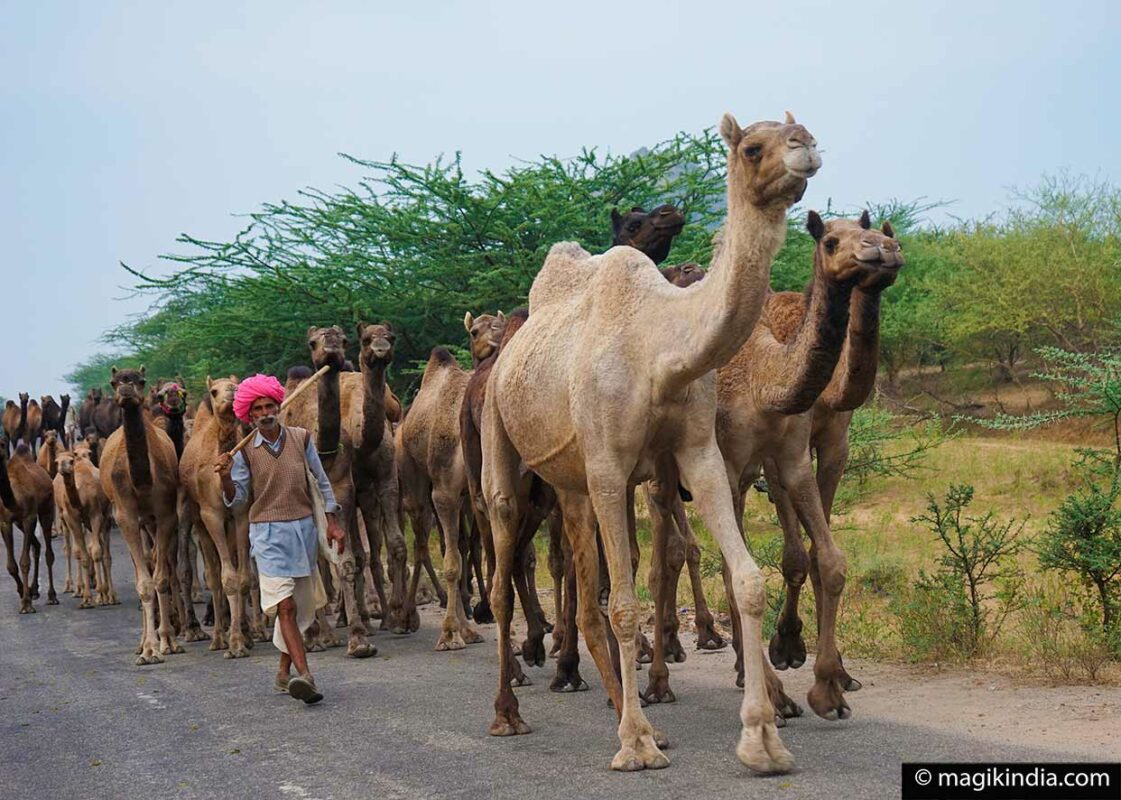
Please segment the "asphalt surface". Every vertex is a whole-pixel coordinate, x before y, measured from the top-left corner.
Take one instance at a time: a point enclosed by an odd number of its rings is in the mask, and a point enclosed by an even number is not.
[[[921,707],[915,709],[916,726],[893,724],[861,713],[859,693],[850,696],[854,718],[833,724],[809,715],[792,721],[780,734],[798,762],[795,772],[784,776],[755,777],[736,760],[739,694],[732,681],[730,653],[691,654],[686,664],[669,666],[678,703],[648,708],[649,717],[670,736],[669,769],[630,774],[611,772],[608,763],[617,749],[616,724],[592,663],[585,652],[581,667],[591,691],[557,696],[546,689],[555,663],[527,670],[535,685],[517,689],[523,717],[534,729],[529,736],[489,738],[497,670],[494,626],[481,626],[486,641],[455,653],[434,652],[440,609],[424,607],[420,632],[409,637],[377,634],[378,656],[362,661],[347,659],[342,648],[311,655],[311,667],[327,700],[309,708],[271,688],[278,653],[270,643],[258,643],[248,659],[228,660],[202,643],[185,644],[187,652],[147,668],[132,665],[140,624],[128,553],[115,538],[114,572],[123,605],[79,611],[70,594],[57,606],[46,606],[45,576],[37,614],[20,616],[14,587],[6,576],[0,586],[0,798],[224,798],[471,797],[566,798],[634,796],[676,797],[898,798],[902,760],[1031,761],[1086,760],[1060,751],[1004,746],[923,727]],[[801,701],[812,679],[808,667],[783,676],[793,697]]]

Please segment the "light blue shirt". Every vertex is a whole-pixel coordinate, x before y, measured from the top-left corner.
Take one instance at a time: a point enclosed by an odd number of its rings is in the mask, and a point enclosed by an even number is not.
[[[303,577],[312,575],[317,562],[318,535],[312,515],[301,519],[286,521],[250,523],[249,534],[252,555],[256,560],[259,572],[270,577]],[[340,510],[313,442],[312,436],[308,434],[305,452],[308,465],[324,498],[326,511],[333,512]],[[233,458],[230,475],[235,487],[235,494],[232,500],[223,499],[228,508],[244,503],[249,495],[251,475],[244,453],[240,450]],[[258,430],[250,446],[255,447],[266,446],[274,453],[280,453],[289,431],[283,426],[275,444],[270,443]]]

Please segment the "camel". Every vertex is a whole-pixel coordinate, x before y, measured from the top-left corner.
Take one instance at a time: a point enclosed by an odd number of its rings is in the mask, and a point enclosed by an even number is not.
[[[113,401],[121,413],[123,424],[107,438],[101,455],[100,478],[134,565],[137,592],[143,608],[143,629],[136,666],[163,663],[164,655],[184,652],[172,629],[172,603],[169,567],[173,562],[178,523],[177,508],[179,477],[174,447],[167,434],[154,425],[144,406],[145,371],[143,365],[137,370],[111,368],[111,385],[115,391]],[[142,538],[147,533],[154,541],[154,571],[149,565]],[[158,621],[156,613],[156,601],[159,605]]]
[[[247,657],[253,641],[264,641],[268,638],[257,610],[259,606],[254,596],[250,566],[248,508],[245,504],[231,509],[224,504],[219,476],[213,470],[218,454],[231,450],[242,434],[232,408],[238,380],[234,374],[227,378],[213,379],[207,376],[207,395],[197,410],[194,433],[185,444],[180,466],[180,482],[185,491],[184,512],[189,515],[192,529],[200,522],[206,533],[198,537],[203,554],[213,605],[214,621],[209,650],[224,650],[226,659]]]
[[[851,296],[857,284],[893,278],[902,264],[897,241],[890,237],[890,224],[883,232],[871,230],[867,213],[859,221],[835,220],[826,223],[812,210],[806,224],[816,243],[813,277],[805,293],[787,292],[769,296],[752,336],[727,364],[717,370],[717,402],[716,439],[724,458],[741,531],[744,495],[766,465],[769,477],[788,492],[797,517],[806,520],[816,552],[821,553],[827,590],[819,599],[824,616],[813,688],[808,698],[816,713],[828,719],[846,718],[849,710],[840,693],[851,684],[842,674],[833,634],[837,606],[844,582],[845,562],[822,516],[809,453],[810,409],[833,375],[844,344]],[[654,573],[665,563],[659,549],[672,534],[673,516],[680,501],[672,483],[650,493],[655,546]],[[653,577],[651,588],[658,600],[657,618],[664,621],[675,598],[680,559],[664,573],[665,584],[656,589]],[[645,697],[652,702],[672,698],[658,643]],[[783,717],[800,715],[801,711],[782,691],[780,682],[767,670],[770,697]],[[775,658],[777,634],[770,647],[774,666],[785,669],[787,662]],[[742,648],[737,621],[732,617],[737,652]],[[793,531],[794,546],[802,553],[796,522]],[[789,558],[783,568],[792,569]],[[734,604],[734,588],[728,595]]]
[[[357,528],[355,490],[352,468],[354,444],[344,427],[340,383],[340,371],[345,360],[347,338],[340,326],[320,327],[311,326],[307,332],[307,341],[313,365],[317,370],[326,365],[333,367],[317,382],[317,395],[304,394],[291,403],[281,416],[284,425],[305,428],[315,439],[315,444],[339,506],[337,516],[340,527],[347,532],[347,543],[339,564],[341,591],[348,622],[347,656],[363,659],[377,654],[377,649],[368,639],[365,602],[362,550]],[[319,625],[320,634],[325,632],[322,616]]]
[[[31,448],[33,453],[37,453],[38,442],[42,433],[43,425],[43,413],[38,401],[34,399],[30,399],[26,408],[26,418],[23,430],[23,436]],[[23,396],[21,393],[21,400]]]
[[[44,428],[43,438],[36,461],[48,474],[52,482],[58,471],[57,462],[59,455],[63,448],[58,439],[59,434],[55,428]]]
[[[182,458],[186,435],[185,426],[185,418],[188,408],[188,395],[180,380],[160,379],[151,391],[149,405],[155,423],[167,432],[175,447],[178,460]]]
[[[90,420],[91,426],[102,439],[106,439],[122,425],[123,417],[122,409],[117,404],[113,398],[101,396],[98,389],[99,402],[92,408]]]
[[[878,366],[880,297],[883,291],[894,283],[897,272],[886,270],[859,283],[852,292],[848,328],[840,358],[831,380],[813,406],[807,448],[817,456],[816,484],[824,523],[829,525],[833,501],[848,458],[848,430],[854,410],[864,404],[873,390]],[[808,573],[813,584],[819,629],[825,616],[823,584],[816,542],[812,544],[808,557],[802,546],[799,524],[808,529],[793,503],[793,497],[781,481],[769,480],[769,490],[784,530],[783,572],[787,595],[777,628],[770,645],[770,657],[776,668],[799,667],[805,660],[805,645],[800,635],[802,624],[798,616],[798,595]],[[839,664],[836,683],[850,692],[860,688],[860,682],[853,678]],[[884,223],[882,232],[893,239],[890,223]],[[896,250],[898,266],[903,264],[902,252]]]
[[[39,598],[39,559],[41,548],[45,543],[48,578],[48,605],[57,605],[58,600],[53,581],[54,554],[51,539],[55,511],[50,478],[32,458],[28,445],[24,442],[19,443],[10,459],[7,458],[7,442],[3,442],[2,475],[0,479],[0,496],[5,499],[0,511],[0,534],[3,538],[7,555],[7,569],[14,580],[21,599],[20,614],[36,613],[31,600]],[[18,573],[13,554],[13,526],[20,526],[23,538]],[[41,544],[36,535],[36,524],[41,528],[43,540]],[[33,557],[35,570],[29,574]]]
[[[674,239],[681,231],[685,224],[685,218],[675,206],[668,204],[662,204],[648,213],[640,207],[634,207],[625,216],[613,208],[611,215],[613,230],[613,246],[630,246],[643,252],[656,264],[660,264],[667,258]]]
[[[91,462],[88,448],[80,446],[61,452],[58,457],[58,472],[53,481],[54,498],[67,541],[67,548],[76,551],[79,564],[74,590],[81,598],[78,609],[94,608],[94,591],[97,605],[111,605],[119,602],[112,584],[110,543],[109,536],[112,521],[108,499],[101,484],[99,471]]]
[[[460,542],[460,523],[467,491],[467,477],[460,442],[460,411],[470,373],[463,370],[446,349],[438,347],[432,351],[423,375],[420,388],[397,432],[397,459],[404,511],[409,515],[414,533],[414,568],[405,607],[406,620],[412,631],[420,625],[415,603],[421,568],[427,569],[438,587],[428,555],[428,540],[433,506],[444,537],[444,567],[447,595],[447,611],[436,646],[437,650],[457,650],[483,639],[469,626],[459,586],[461,565]],[[498,347],[506,321],[504,314],[473,316],[469,311],[463,320],[469,335],[473,361],[475,367]]]
[[[88,390],[87,394],[78,410],[79,429],[84,437],[94,427],[93,418],[95,409],[100,403],[103,398],[102,391],[99,387],[95,387]]]
[[[786,210],[800,199],[821,163],[813,137],[788,114],[785,123],[759,122],[744,129],[727,113],[719,128],[729,149],[726,242],[707,279],[683,290],[668,283],[647,256],[623,246],[594,257],[572,242],[554,245],[530,290],[530,317],[493,368],[483,415],[483,488],[494,534],[497,563],[491,601],[499,624],[500,677],[492,735],[528,733],[509,683],[509,579],[516,536],[516,495],[522,463],[556,489],[579,580],[578,605],[582,631],[619,717],[620,749],[612,760],[612,769],[627,770],[667,767],[664,735],[654,729],[641,709],[634,670],[622,669],[622,686],[615,676],[596,596],[598,563],[594,532],[598,519],[611,579],[609,613],[624,665],[634,662],[639,613],[631,572],[628,519],[633,513],[633,486],[653,476],[655,463],[673,464],[730,565],[746,643],[760,643],[765,599],[763,577],[740,537],[715,435],[716,399],[713,371],[731,359],[752,333],[766,295],[771,264],[786,235]],[[745,765],[758,772],[788,771],[794,760],[779,738],[765,682],[762,648],[747,661],[748,677],[740,712],[742,730],[736,754]]]
[[[354,446],[351,465],[357,504],[362,516],[370,553],[368,565],[363,548],[355,549],[356,566],[364,575],[368,570],[382,614],[381,628],[400,634],[409,632],[404,610],[407,576],[407,546],[400,522],[400,494],[392,423],[401,419],[401,405],[386,382],[386,371],[392,360],[396,335],[389,323],[369,324],[359,322],[356,327],[359,344],[359,373],[345,373],[340,376],[343,426]],[[387,548],[391,594],[387,599],[381,557],[382,542]]]
[[[21,424],[26,412],[27,395],[21,392],[20,396],[22,407],[11,400],[6,401],[1,423],[6,440],[13,446],[21,439]]]

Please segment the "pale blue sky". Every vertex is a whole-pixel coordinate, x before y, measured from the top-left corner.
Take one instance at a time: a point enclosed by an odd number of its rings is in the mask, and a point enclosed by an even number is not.
[[[145,306],[143,300],[118,300],[127,278],[118,261],[151,268],[180,231],[208,239],[230,237],[244,222],[231,215],[295,194],[301,187],[354,183],[360,175],[337,151],[379,160],[395,152],[414,163],[462,149],[467,168],[502,168],[518,157],[574,154],[587,144],[625,153],[673,135],[714,125],[727,109],[745,123],[793,110],[819,140],[825,162],[803,201],[813,207],[919,197],[953,200],[957,216],[981,215],[1004,206],[1011,186],[1024,186],[1059,168],[1121,181],[1116,132],[1121,115],[1121,12],[1116,1],[1016,2],[678,3],[643,0],[626,4],[493,2],[401,3],[382,11],[374,3],[92,3],[0,1],[0,213],[6,354],[0,363],[0,395],[60,393],[64,371],[101,348],[100,333]]]

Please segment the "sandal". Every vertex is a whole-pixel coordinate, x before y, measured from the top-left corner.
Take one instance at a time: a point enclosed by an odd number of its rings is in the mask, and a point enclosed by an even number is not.
[[[288,686],[288,694],[294,698],[300,700],[309,705],[317,703],[323,699],[323,695],[317,690],[312,682],[300,676],[289,679]]]

